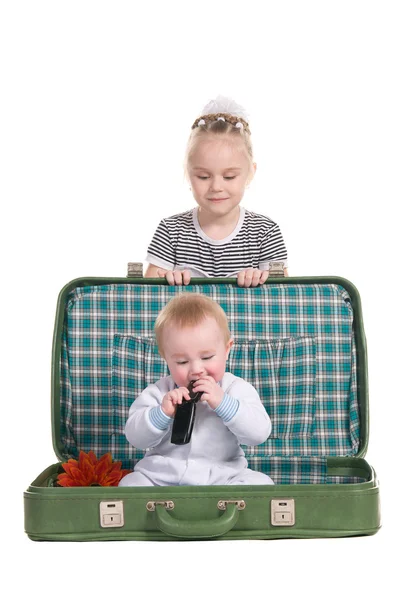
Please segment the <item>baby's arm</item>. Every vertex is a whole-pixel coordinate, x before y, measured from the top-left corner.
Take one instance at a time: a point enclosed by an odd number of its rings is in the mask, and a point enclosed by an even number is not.
[[[224,415],[222,415],[225,424],[238,439],[240,444],[251,445],[257,445],[265,442],[271,432],[271,421],[254,387],[243,379],[237,378],[228,388],[225,392],[224,401],[228,407],[233,405],[236,398],[238,408],[233,417],[229,419],[229,410],[227,413],[229,420],[224,420]],[[223,411],[224,404],[222,402],[218,411]]]
[[[157,446],[163,439],[173,419],[164,412],[161,407],[162,400],[166,393],[172,390],[175,384],[171,381],[169,387],[165,379],[157,383],[149,386],[140,394],[130,407],[128,419],[125,426],[125,433],[126,437],[132,446],[141,449],[145,449]]]

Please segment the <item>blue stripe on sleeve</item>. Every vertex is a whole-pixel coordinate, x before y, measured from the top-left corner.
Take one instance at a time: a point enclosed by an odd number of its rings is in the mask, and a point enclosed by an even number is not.
[[[216,414],[225,422],[230,421],[234,417],[238,410],[239,406],[239,401],[236,399],[231,397],[225,393],[222,401],[219,406],[215,410]]]
[[[149,419],[153,426],[161,430],[167,429],[168,426],[173,419],[165,414],[162,410],[160,405],[156,407],[152,408],[149,414]]]

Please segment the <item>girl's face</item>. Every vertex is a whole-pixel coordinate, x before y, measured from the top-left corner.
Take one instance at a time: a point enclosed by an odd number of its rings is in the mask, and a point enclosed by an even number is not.
[[[179,328],[172,324],[165,328],[163,335],[164,354],[173,380],[179,386],[188,387],[191,380],[196,380],[206,375],[212,376],[217,383],[221,380],[225,372],[226,361],[233,341],[225,343],[222,331],[214,318],[206,317],[203,322],[194,327]]]
[[[250,165],[243,140],[234,140],[231,136],[221,136],[209,135],[198,140],[190,156],[188,166],[188,172],[193,195],[200,208],[201,212],[217,217],[225,216],[235,211],[242,199],[246,186],[250,181],[255,171],[255,164]]]

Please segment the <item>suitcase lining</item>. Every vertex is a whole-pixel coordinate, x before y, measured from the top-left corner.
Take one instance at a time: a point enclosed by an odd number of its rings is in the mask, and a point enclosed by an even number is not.
[[[235,340],[227,369],[250,382],[256,387],[272,419],[273,433],[266,443],[255,447],[244,447],[251,468],[265,471],[277,483],[341,483],[343,478],[326,474],[326,456],[352,456],[358,452],[360,441],[359,410],[357,396],[357,360],[353,327],[353,311],[348,293],[338,284],[291,285],[273,284],[253,289],[238,288],[230,284],[218,285],[186,286],[184,290],[207,294],[221,304],[227,314],[232,334]],[[111,284],[79,287],[70,293],[65,317],[60,362],[60,417],[61,439],[66,457],[77,457],[79,450],[93,450],[98,454],[111,451],[115,460],[122,460],[124,468],[130,468],[143,456],[143,452],[131,448],[123,435],[123,429],[131,403],[144,387],[167,374],[167,367],[157,352],[153,336],[154,321],[164,304],[183,288],[150,285]]]

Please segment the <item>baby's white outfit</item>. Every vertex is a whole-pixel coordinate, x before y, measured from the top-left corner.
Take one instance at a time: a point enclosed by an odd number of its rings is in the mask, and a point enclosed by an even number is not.
[[[241,444],[253,446],[263,443],[271,433],[270,419],[255,389],[252,385],[230,373],[225,373],[220,383],[225,396],[215,411],[205,402],[198,402],[196,406],[196,416],[190,443],[183,445],[175,445],[170,442],[173,419],[165,415],[161,408],[162,398],[176,386],[171,376],[165,377],[147,387],[131,405],[125,429],[125,434],[128,440],[134,447],[147,450],[145,456],[136,465],[134,471],[123,478],[119,486],[212,485],[270,485],[274,483],[266,474],[249,469]]]

